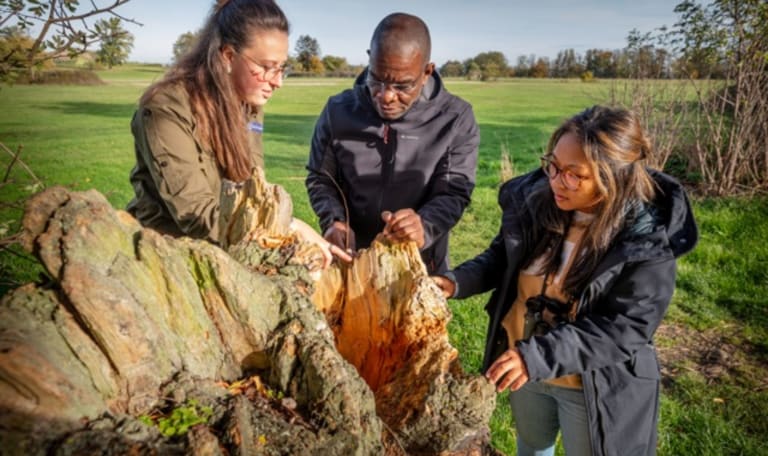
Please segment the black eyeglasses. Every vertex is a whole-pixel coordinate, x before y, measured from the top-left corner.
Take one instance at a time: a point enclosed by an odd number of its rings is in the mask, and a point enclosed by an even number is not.
[[[398,94],[407,94],[415,90],[418,85],[418,81],[414,81],[409,83],[397,83],[381,81],[377,79],[368,73],[366,80],[366,84],[372,93],[380,93],[388,88]]]
[[[580,186],[582,181],[590,178],[588,177],[581,176],[569,170],[558,167],[553,161],[551,156],[540,157],[542,169],[549,179],[553,179],[559,175],[562,183],[568,190],[577,190]]]
[[[284,80],[291,71],[291,67],[287,62],[280,66],[268,67],[256,61],[252,58],[242,53],[237,53],[254,65],[261,71],[255,72],[249,69],[252,76],[256,77],[263,82],[268,82],[273,80],[276,76],[280,75],[280,80]]]

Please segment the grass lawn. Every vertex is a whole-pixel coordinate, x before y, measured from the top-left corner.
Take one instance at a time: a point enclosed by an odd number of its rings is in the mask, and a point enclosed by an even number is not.
[[[748,199],[696,199],[694,203],[702,238],[697,250],[680,260],[677,292],[657,341],[664,360],[659,454],[738,455],[766,454],[763,438],[768,432],[768,308],[765,304],[768,291],[768,198]],[[15,151],[22,144],[22,159],[46,186],[61,184],[77,190],[98,189],[115,207],[123,208],[133,195],[127,176],[135,161],[129,124],[138,98],[145,87],[163,73],[160,67],[132,65],[98,73],[107,84],[96,86],[0,86],[0,143]],[[610,82],[516,80],[487,83],[447,80],[448,89],[472,103],[482,134],[477,184],[472,203],[452,236],[452,260],[455,265],[481,252],[497,232],[500,212],[495,202],[500,181],[500,158],[503,148],[510,152],[517,174],[533,169],[550,133],[565,118],[593,104],[608,100]],[[328,97],[352,85],[349,79],[288,79],[267,107],[265,126],[265,158],[268,179],[284,186],[293,197],[296,217],[315,223],[303,185],[310,138],[315,120]],[[483,309],[487,295],[449,303],[454,316],[448,329],[466,370],[479,370],[487,322]],[[16,231],[21,211],[13,203],[33,190],[31,178],[16,165],[8,177],[12,184],[0,186],[0,238]],[[19,282],[34,280],[38,272],[33,262],[7,252],[0,253],[0,295]],[[513,421],[505,396],[501,394],[491,426],[494,445],[507,454],[515,453]],[[11,157],[0,149],[0,169],[6,170]]]

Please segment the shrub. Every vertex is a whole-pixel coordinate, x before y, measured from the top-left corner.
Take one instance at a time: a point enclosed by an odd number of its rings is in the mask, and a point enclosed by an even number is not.
[[[83,69],[58,69],[46,71],[38,72],[32,75],[22,75],[16,82],[22,84],[48,84],[71,85],[102,85],[104,83],[95,72]]]

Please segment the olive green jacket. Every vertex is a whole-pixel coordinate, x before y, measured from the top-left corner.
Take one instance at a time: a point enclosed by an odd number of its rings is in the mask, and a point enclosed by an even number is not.
[[[218,167],[212,150],[203,146],[195,135],[196,124],[186,90],[179,84],[159,91],[151,100],[137,109],[131,123],[135,146],[136,164],[129,177],[136,195],[126,208],[142,225],[173,236],[183,235],[218,242],[219,205],[221,184],[224,177]],[[260,109],[248,122],[250,147],[254,165],[263,167],[263,159],[261,129],[263,113]]]

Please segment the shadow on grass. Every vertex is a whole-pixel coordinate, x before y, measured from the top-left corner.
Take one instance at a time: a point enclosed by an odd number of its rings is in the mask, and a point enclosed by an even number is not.
[[[742,297],[726,296],[718,296],[715,300],[716,305],[728,311],[730,315],[739,320],[743,320],[756,327],[768,328],[768,308],[765,307],[765,296],[758,296],[746,298]]]
[[[129,122],[138,105],[131,103],[109,103],[68,101],[64,102],[46,105],[44,108],[67,115],[83,115],[114,118],[124,118]]]
[[[514,176],[518,176],[531,171],[540,166],[539,157],[544,154],[550,136],[562,121],[562,117],[558,116],[538,117],[532,116],[522,121],[518,120],[513,123],[507,124],[488,122],[480,122],[481,140],[477,171],[477,187],[496,188],[501,184],[501,161],[502,153],[507,153],[511,158]]]
[[[272,141],[277,141],[289,144],[296,145],[306,146],[308,152],[317,116],[315,115],[303,115],[273,114],[267,113],[265,117],[264,126],[264,130],[265,140]]]
[[[154,68],[139,68],[131,70],[131,71],[136,72],[146,73],[161,74],[165,73],[166,69],[167,68],[160,67],[156,67]]]

